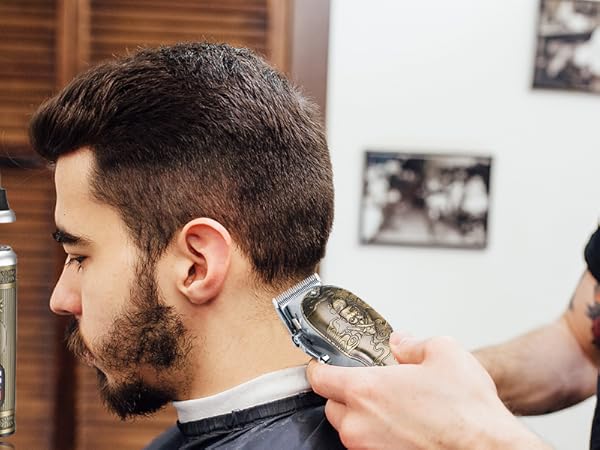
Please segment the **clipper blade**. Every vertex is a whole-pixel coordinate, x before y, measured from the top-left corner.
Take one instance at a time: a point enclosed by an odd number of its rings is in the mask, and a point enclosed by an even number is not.
[[[318,274],[314,274],[299,283],[293,286],[278,296],[273,299],[274,303],[278,304],[280,308],[284,308],[295,297],[312,288],[321,285],[321,281]]]

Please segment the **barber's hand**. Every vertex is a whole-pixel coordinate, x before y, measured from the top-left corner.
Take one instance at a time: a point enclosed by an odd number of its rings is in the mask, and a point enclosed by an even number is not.
[[[308,378],[315,392],[329,399],[325,410],[328,420],[338,431],[344,446],[353,449],[550,449],[523,426],[506,408],[497,396],[495,385],[489,375],[471,354],[464,350],[452,339],[442,337],[421,341],[393,332],[390,342],[394,354],[400,365],[394,366],[359,368],[336,367],[312,362],[308,368]]]

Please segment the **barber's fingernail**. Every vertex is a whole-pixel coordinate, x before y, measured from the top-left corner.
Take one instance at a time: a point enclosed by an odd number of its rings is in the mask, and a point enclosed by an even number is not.
[[[319,367],[319,363],[315,360],[313,359],[312,358],[308,364],[307,369],[308,372],[313,372]]]
[[[306,370],[307,376],[309,380],[313,381],[316,375],[315,375],[318,370],[319,366],[319,364],[316,360],[312,359],[309,363]]]
[[[392,345],[396,346],[401,344],[403,340],[409,339],[412,337],[410,333],[401,331],[395,331],[391,334],[390,339],[390,345]]]

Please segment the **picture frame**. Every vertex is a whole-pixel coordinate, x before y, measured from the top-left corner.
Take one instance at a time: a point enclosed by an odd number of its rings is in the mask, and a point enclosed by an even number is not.
[[[600,2],[593,0],[540,0],[540,10],[538,23],[537,40],[533,84],[533,88],[541,88],[600,93]]]
[[[490,182],[492,163],[491,156],[456,154],[374,151],[367,150],[365,154],[360,214],[360,242],[367,245],[371,244],[444,247],[482,249],[487,246],[490,202]]]

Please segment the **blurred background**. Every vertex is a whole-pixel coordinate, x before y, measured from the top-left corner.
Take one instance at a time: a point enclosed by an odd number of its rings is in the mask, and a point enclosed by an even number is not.
[[[54,192],[50,173],[32,153],[27,140],[27,120],[38,105],[90,64],[145,46],[201,39],[223,41],[255,49],[299,84],[323,109],[333,161],[336,191],[336,219],[322,274],[327,283],[342,285],[371,302],[395,327],[419,335],[452,334],[469,348],[495,343],[557,318],[565,308],[584,267],[582,249],[598,221],[600,136],[597,132],[600,104],[596,91],[594,57],[597,8],[594,1],[510,0],[493,3],[468,0],[418,2],[395,0],[0,0],[0,172],[18,222],[0,227],[0,242],[12,245],[20,258],[17,399],[17,433],[8,440],[18,449],[139,449],[176,420],[171,409],[156,417],[123,424],[105,412],[96,393],[95,374],[72,360],[62,344],[64,322],[50,313],[47,300],[64,261],[63,251],[52,243]],[[360,221],[364,211],[365,160],[368,151],[410,154],[492,158],[494,167],[486,182],[485,244],[473,248],[372,244],[360,234]],[[560,450],[587,449],[594,401],[549,416],[525,419],[527,424]]]
[[[327,121],[328,137],[334,165],[336,197],[336,218],[322,275],[328,283],[341,284],[368,300],[397,328],[422,336],[445,334],[456,336],[468,349],[499,342],[553,320],[563,312],[584,269],[583,248],[598,222],[600,150],[600,97],[595,93],[567,90],[532,88],[539,66],[539,24],[543,3],[539,0],[507,0],[500,2],[479,2],[474,0],[386,1],[343,0],[331,3]],[[370,149],[425,154],[491,155],[492,160],[486,248],[478,250],[399,246],[361,245],[358,236],[365,154]],[[559,450],[588,449],[594,399],[550,416],[529,418],[524,421]],[[575,14],[589,16],[588,6],[599,2],[566,1]]]

